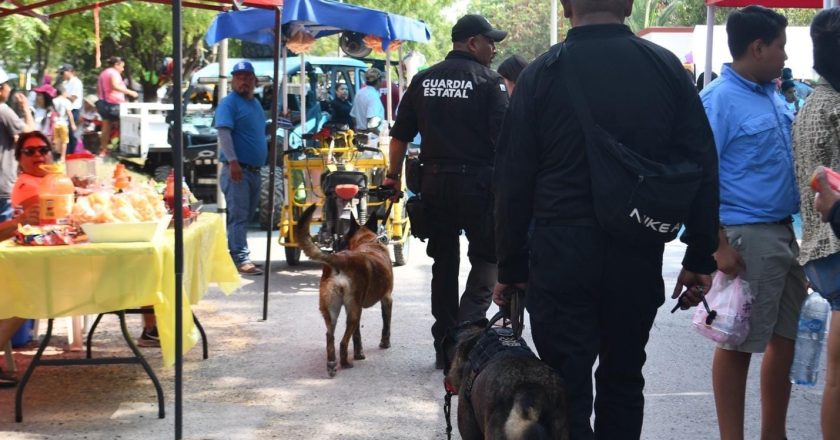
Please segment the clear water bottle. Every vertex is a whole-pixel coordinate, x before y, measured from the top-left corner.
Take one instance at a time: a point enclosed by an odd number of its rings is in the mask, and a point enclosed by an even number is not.
[[[830,310],[830,304],[816,292],[812,292],[803,303],[799,319],[794,358],[791,369],[790,379],[793,384],[812,386],[816,384],[819,367],[819,361],[827,331],[827,323]]]

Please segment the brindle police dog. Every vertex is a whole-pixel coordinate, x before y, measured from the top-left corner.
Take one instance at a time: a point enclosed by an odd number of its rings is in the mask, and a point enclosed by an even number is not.
[[[447,379],[458,395],[458,428],[463,440],[500,439],[519,440],[536,439],[569,440],[566,412],[567,410],[563,381],[557,372],[534,356],[523,342],[522,346],[504,348],[500,351],[491,350],[489,356],[476,356],[473,350],[482,350],[480,341],[488,331],[485,324],[473,323],[457,332],[457,342]],[[478,362],[478,357],[490,357]],[[509,339],[501,345],[510,345]]]
[[[324,253],[314,244],[310,235],[310,222],[316,205],[311,205],[303,213],[295,229],[295,237],[304,254],[309,258],[324,264],[320,285],[320,309],[326,324],[327,371],[330,377],[334,377],[336,373],[336,362],[334,336],[337,321],[343,305],[347,315],[345,333],[340,343],[340,363],[343,368],[352,368],[352,364],[348,359],[348,345],[351,335],[353,339],[354,360],[365,360],[360,333],[360,319],[363,308],[368,308],[380,301],[383,321],[381,340],[379,346],[384,349],[390,347],[390,330],[392,303],[393,273],[389,252],[373,231],[377,220],[372,217],[365,226],[361,227],[354,221],[347,239],[348,245],[347,249],[336,253]]]

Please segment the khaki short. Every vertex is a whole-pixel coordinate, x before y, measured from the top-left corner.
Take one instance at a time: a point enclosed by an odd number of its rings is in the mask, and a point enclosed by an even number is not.
[[[719,348],[748,353],[763,353],[773,333],[794,341],[796,336],[801,305],[807,295],[805,275],[797,260],[799,255],[799,247],[791,225],[773,224],[755,224],[751,225],[726,226],[726,234],[730,243],[738,252],[745,262],[746,271],[740,275],[749,283],[753,300],[750,319],[750,333],[741,345],[718,344]]]
[[[66,145],[69,141],[69,130],[67,125],[57,124],[53,128],[53,143],[54,149],[59,149],[61,145]]]

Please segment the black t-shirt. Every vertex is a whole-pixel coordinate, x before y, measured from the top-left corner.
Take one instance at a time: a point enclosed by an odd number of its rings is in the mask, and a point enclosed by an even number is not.
[[[400,102],[396,122],[390,133],[392,137],[410,143],[418,132],[422,135],[422,146],[420,158],[423,163],[449,163],[483,165],[492,165],[495,152],[495,145],[507,105],[508,97],[501,77],[495,72],[478,62],[471,54],[461,51],[451,51],[445,60],[417,74]]]

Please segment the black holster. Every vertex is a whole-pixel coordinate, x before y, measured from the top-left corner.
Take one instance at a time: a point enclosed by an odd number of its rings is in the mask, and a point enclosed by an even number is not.
[[[405,203],[406,209],[411,225],[410,231],[413,236],[423,241],[430,237],[430,223],[425,204],[419,193],[408,199]]]
[[[412,193],[418,194],[421,192],[422,178],[422,165],[419,157],[407,157],[405,162],[406,186]]]

